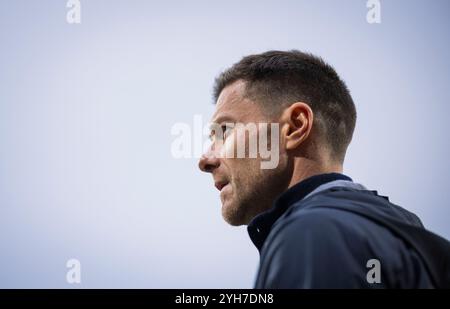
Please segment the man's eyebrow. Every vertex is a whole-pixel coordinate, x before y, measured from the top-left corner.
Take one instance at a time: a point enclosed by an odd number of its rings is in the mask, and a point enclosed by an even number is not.
[[[234,123],[235,122],[234,118],[230,115],[222,115],[224,116],[220,116],[213,120],[211,120],[210,124],[210,128],[215,124],[220,124],[224,122]]]

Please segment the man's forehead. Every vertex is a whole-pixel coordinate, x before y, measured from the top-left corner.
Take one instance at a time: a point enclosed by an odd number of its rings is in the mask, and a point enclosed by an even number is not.
[[[217,100],[216,105],[216,110],[212,118],[211,122],[216,122],[222,118],[237,118],[241,114],[245,107],[242,103],[247,99],[244,98],[245,88],[245,81],[237,81],[225,87],[221,92]]]

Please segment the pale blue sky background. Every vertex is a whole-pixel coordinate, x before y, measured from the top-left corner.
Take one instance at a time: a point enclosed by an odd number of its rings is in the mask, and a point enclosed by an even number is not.
[[[321,55],[334,66],[350,88],[359,114],[355,135],[346,160],[345,172],[357,181],[390,197],[392,201],[418,214],[429,229],[450,239],[450,194],[449,95],[450,0],[382,0],[382,24],[376,25],[366,23],[366,0],[262,1],[193,1],[82,0],[82,22],[78,26],[66,23],[66,0],[29,1],[19,0],[0,0],[0,287],[29,288],[101,288],[243,288],[252,287],[259,256],[248,237],[245,227],[231,228],[221,218],[219,197],[210,177],[197,171],[196,159],[176,160],[171,157],[171,127],[176,122],[192,123],[194,114],[203,114],[206,120],[212,114],[211,89],[214,76],[245,55],[272,49],[300,49]],[[82,269],[82,284],[77,286],[66,284],[66,260],[79,258]]]

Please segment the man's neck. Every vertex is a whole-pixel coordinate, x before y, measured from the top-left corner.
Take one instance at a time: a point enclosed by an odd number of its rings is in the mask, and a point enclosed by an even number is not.
[[[291,188],[291,187],[305,179],[315,175],[323,174],[328,173],[342,173],[343,169],[342,164],[326,164],[311,160],[303,158],[298,158],[294,163],[294,171],[287,189]]]

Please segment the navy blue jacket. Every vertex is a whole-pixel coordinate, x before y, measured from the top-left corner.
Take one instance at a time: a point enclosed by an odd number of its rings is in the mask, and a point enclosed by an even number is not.
[[[254,288],[421,288],[450,287],[450,242],[426,230],[417,216],[400,207],[389,202],[389,199],[352,182],[351,178],[339,173],[331,173],[313,176],[295,185],[280,196],[275,202],[273,208],[255,217],[247,227],[251,239],[260,252],[260,264]],[[368,273],[375,267],[370,261],[379,261],[379,281],[368,280]]]

